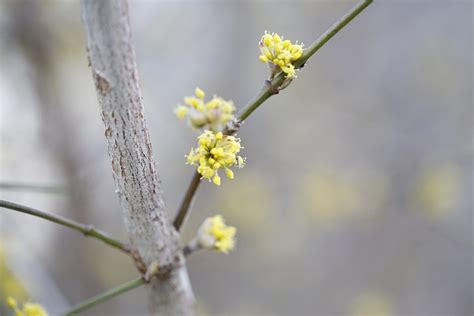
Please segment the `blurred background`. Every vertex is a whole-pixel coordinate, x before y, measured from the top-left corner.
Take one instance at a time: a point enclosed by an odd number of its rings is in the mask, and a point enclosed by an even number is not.
[[[205,217],[219,213],[238,229],[236,250],[227,256],[205,251],[192,255],[188,261],[190,275],[202,315],[261,315],[454,316],[473,315],[473,72],[473,1],[406,1],[376,1],[311,58],[290,87],[268,101],[249,118],[240,133],[248,166],[235,172],[234,181],[223,180],[221,187],[202,183],[182,240],[189,240]],[[4,0],[0,2],[0,198],[90,223],[126,241],[121,211],[115,190],[91,72],[87,64],[79,1]],[[195,143],[197,134],[175,118],[172,110],[199,85],[210,97],[214,94],[233,100],[239,109],[259,91],[268,70],[258,59],[258,42],[265,29],[308,45],[351,8],[357,1],[286,1],[130,1],[130,14],[145,110],[169,212],[173,217],[194,170],[186,164],[184,156]],[[41,302],[54,316],[88,297],[139,276],[129,257],[69,229],[26,215],[0,208],[0,315],[10,315],[3,303],[5,296]],[[138,289],[93,308],[83,315],[139,315],[147,313],[145,290]],[[5,185],[20,183],[57,187],[53,193],[10,190]]]

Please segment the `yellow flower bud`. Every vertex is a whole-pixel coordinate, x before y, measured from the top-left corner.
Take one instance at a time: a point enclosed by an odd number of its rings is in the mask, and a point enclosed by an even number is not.
[[[221,182],[221,177],[220,179],[219,175],[216,174],[213,178],[213,183],[218,186],[220,186]]]
[[[233,171],[230,169],[226,169],[226,175],[229,179],[233,179],[234,177]]]
[[[179,119],[183,119],[187,114],[189,110],[186,106],[179,106],[175,109],[175,113],[176,115]]]
[[[203,99],[205,95],[204,91],[198,87],[196,87],[195,92],[196,97],[200,98],[198,99]]]
[[[263,43],[267,46],[269,46],[271,44],[272,40],[273,40],[271,35],[269,34],[265,34],[263,37]]]

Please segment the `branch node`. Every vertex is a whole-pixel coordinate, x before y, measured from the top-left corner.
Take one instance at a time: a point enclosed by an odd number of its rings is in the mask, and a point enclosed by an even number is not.
[[[157,276],[160,271],[159,264],[160,263],[156,260],[155,260],[148,266],[145,273],[143,277],[146,282],[148,283],[151,281],[152,277]]]
[[[147,271],[148,267],[147,266],[141,257],[138,250],[136,248],[132,248],[130,252],[131,255],[134,260],[135,265],[141,274],[144,275]]]
[[[265,84],[268,88],[272,95],[275,95],[279,93],[279,87],[278,87],[274,85],[273,85],[271,80],[267,79],[266,81],[265,79]]]
[[[84,231],[83,232],[84,235],[87,236],[91,235],[95,230],[94,226],[90,224],[86,224],[85,227]]]

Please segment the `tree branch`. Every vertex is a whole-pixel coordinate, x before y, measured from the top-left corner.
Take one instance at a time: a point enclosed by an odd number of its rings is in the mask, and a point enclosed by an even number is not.
[[[196,192],[198,188],[200,183],[201,175],[197,172],[195,172],[192,178],[182,202],[178,212],[174,220],[174,227],[179,231],[185,221]]]
[[[0,200],[0,207],[32,215],[64,226],[73,229],[82,233],[86,236],[93,237],[100,240],[109,245],[126,253],[130,253],[129,247],[121,242],[116,240],[105,233],[95,228],[91,225],[82,224],[67,218],[42,211],[25,206],[13,203],[8,201]]]
[[[284,73],[280,72],[276,77],[271,80],[267,80],[261,90],[239,113],[237,117],[237,121],[229,128],[224,131],[224,134],[231,135],[235,134],[240,128],[243,122],[262,104],[273,95],[278,94],[279,90],[286,78]],[[313,43],[307,48],[301,58],[295,64],[295,68],[302,68],[308,59],[314,55],[319,49],[359,14],[369,5],[374,1],[372,0],[363,0],[352,8],[348,13],[341,18],[335,23]],[[188,187],[177,214],[174,223],[176,229],[180,229],[188,214],[191,203],[198,188],[200,183],[199,179],[200,177],[199,173],[195,172]]]
[[[0,190],[21,191],[36,192],[40,193],[57,194],[68,194],[68,189],[62,186],[44,185],[33,184],[13,182],[0,182]]]
[[[145,280],[142,277],[129,281],[114,288],[110,289],[87,300],[73,307],[63,315],[67,316],[74,315],[80,312],[84,311],[98,304],[108,300],[114,297],[136,288],[140,286],[145,284]]]
[[[115,184],[123,211],[125,223],[133,249],[138,253],[142,262],[147,266],[155,262],[159,263],[160,277],[151,281],[149,306],[152,314],[162,313],[166,315],[188,315],[193,314],[194,295],[191,288],[185,265],[185,259],[179,247],[179,234],[173,226],[165,210],[160,179],[156,171],[152,155],[152,147],[144,116],[144,111],[131,35],[128,12],[128,6],[126,0],[82,0],[83,22],[85,29],[88,54],[102,115]]]

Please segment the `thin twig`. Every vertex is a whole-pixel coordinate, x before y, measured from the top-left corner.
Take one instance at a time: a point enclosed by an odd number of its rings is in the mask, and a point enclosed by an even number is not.
[[[138,278],[125,283],[114,288],[110,289],[87,300],[82,302],[75,306],[64,314],[65,316],[74,315],[78,313],[86,310],[98,304],[110,299],[123,293],[136,288],[146,283],[142,277]]]
[[[87,236],[93,237],[100,240],[109,245],[122,251],[126,253],[130,253],[129,247],[122,243],[109,236],[105,233],[95,228],[91,225],[82,224],[70,219],[65,218],[61,216],[49,213],[18,204],[3,200],[0,200],[0,207],[28,214],[39,217],[58,224],[62,225],[80,232]]]
[[[311,57],[327,42],[361,12],[374,1],[372,0],[363,0],[355,6],[345,15],[335,23],[313,43],[306,49],[302,56],[295,64],[295,68],[299,68],[303,67],[307,60]],[[281,72],[270,81],[266,81],[260,92],[240,111],[237,117],[237,121],[232,127],[225,130],[224,133],[228,135],[234,135],[239,129],[244,120],[248,118],[260,105],[273,95],[278,94],[279,89],[285,80],[285,74]],[[179,230],[188,214],[191,203],[200,183],[200,177],[199,173],[195,172],[184,197],[177,215],[174,221],[175,227]]]
[[[0,190],[19,191],[36,192],[40,193],[57,194],[68,194],[68,189],[64,187],[60,186],[46,185],[33,184],[13,182],[0,182]]]
[[[183,224],[186,219],[186,216],[191,205],[196,192],[198,187],[199,187],[201,175],[197,172],[195,172],[192,178],[182,202],[176,217],[173,224],[175,228],[179,231]]]
[[[185,257],[187,257],[196,251],[203,249],[201,245],[197,240],[196,238],[192,240],[183,248],[183,253]]]

